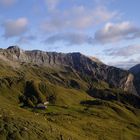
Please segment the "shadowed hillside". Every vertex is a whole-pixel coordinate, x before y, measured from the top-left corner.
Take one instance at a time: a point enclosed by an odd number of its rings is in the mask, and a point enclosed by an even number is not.
[[[0,124],[0,139],[3,140],[56,140],[100,140],[140,140],[140,98],[134,85],[134,78],[132,74],[127,71],[105,65],[96,58],[93,59],[82,54],[78,53],[70,53],[66,54],[60,53],[37,51],[39,50],[29,51],[25,51],[16,46],[12,46],[7,49],[1,49],[0,52]],[[38,106],[43,104],[48,101],[47,109],[43,108],[39,109]]]

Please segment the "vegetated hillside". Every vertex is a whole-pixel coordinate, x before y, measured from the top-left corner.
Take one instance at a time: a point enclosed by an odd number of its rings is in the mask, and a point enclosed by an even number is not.
[[[140,139],[140,99],[133,84],[133,75],[126,71],[105,65],[97,59],[88,57],[78,53],[71,53],[67,54],[57,53],[53,53],[38,51],[25,51],[15,46],[13,46],[6,49],[1,49],[0,52],[0,124],[0,139],[3,140],[33,140],[37,139],[46,140],[86,140],[103,140],[101,139],[110,140],[118,140],[122,139],[131,140],[135,140]],[[49,101],[48,109],[38,109],[38,105],[42,104],[47,101]]]

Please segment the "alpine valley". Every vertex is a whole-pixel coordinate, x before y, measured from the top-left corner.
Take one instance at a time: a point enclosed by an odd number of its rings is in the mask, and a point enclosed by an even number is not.
[[[0,49],[0,140],[140,140],[140,65],[135,66],[129,70],[124,70],[114,67],[106,65],[96,58],[86,56],[80,53],[66,53],[46,52],[38,50],[28,51],[23,50],[16,46],[11,46],[6,49]]]

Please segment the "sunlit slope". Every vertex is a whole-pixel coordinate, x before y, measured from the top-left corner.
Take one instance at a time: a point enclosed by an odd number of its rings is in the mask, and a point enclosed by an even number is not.
[[[52,67],[30,63],[21,63],[16,61],[11,63],[2,59],[0,61],[0,140],[75,140],[124,140],[140,140],[140,98],[134,94],[126,92],[121,88],[115,87],[97,75],[96,79],[89,74],[77,70],[72,67],[65,66],[61,67]],[[49,104],[46,110],[37,109],[36,107],[39,103],[43,103],[49,100]],[[120,78],[127,74],[124,70],[122,74],[121,70],[117,70],[117,73],[120,73]],[[114,77],[114,85],[120,82]],[[121,78],[124,80],[128,80]]]
[[[96,105],[89,106],[87,105],[84,106],[80,105],[71,106],[71,105],[66,106],[60,105],[49,105],[47,110],[43,110],[23,109],[18,106],[14,105],[8,100],[2,97],[0,99],[1,110],[0,108],[0,138],[3,139],[26,140],[39,139],[43,140],[50,139],[48,140],[59,139],[65,139],[82,140],[86,139],[93,140],[93,139],[98,140],[107,139],[117,140],[121,139],[128,140],[138,140],[140,137],[140,113],[139,109],[136,109],[130,106],[124,106],[123,104],[112,102],[96,101]],[[75,99],[72,96],[70,97]]]

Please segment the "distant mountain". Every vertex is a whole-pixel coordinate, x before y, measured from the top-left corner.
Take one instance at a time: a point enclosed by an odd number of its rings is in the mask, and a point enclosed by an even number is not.
[[[136,75],[136,74],[140,73],[140,64],[138,64],[136,65],[131,68],[130,69],[129,71]]]
[[[136,88],[138,94],[140,95],[140,64],[138,64],[133,67],[129,69],[131,70],[129,70],[134,76],[134,84]]]
[[[98,82],[103,81],[107,83],[109,87],[114,88],[119,88],[125,91],[136,94],[135,88],[133,85],[133,75],[131,74],[127,71],[117,68],[105,65],[101,61],[94,57],[89,57],[84,55],[80,53],[68,53],[68,54],[52,52],[44,52],[39,50],[27,51],[22,50],[17,46],[12,46],[6,49],[0,49],[0,59],[9,64],[10,65],[12,64],[13,67],[17,67],[15,66],[21,67],[23,63],[30,64],[31,64],[48,67],[54,69],[64,69],[66,68],[77,74],[82,80],[86,80],[86,77],[91,80],[88,84],[90,83],[92,86],[92,82]]]

